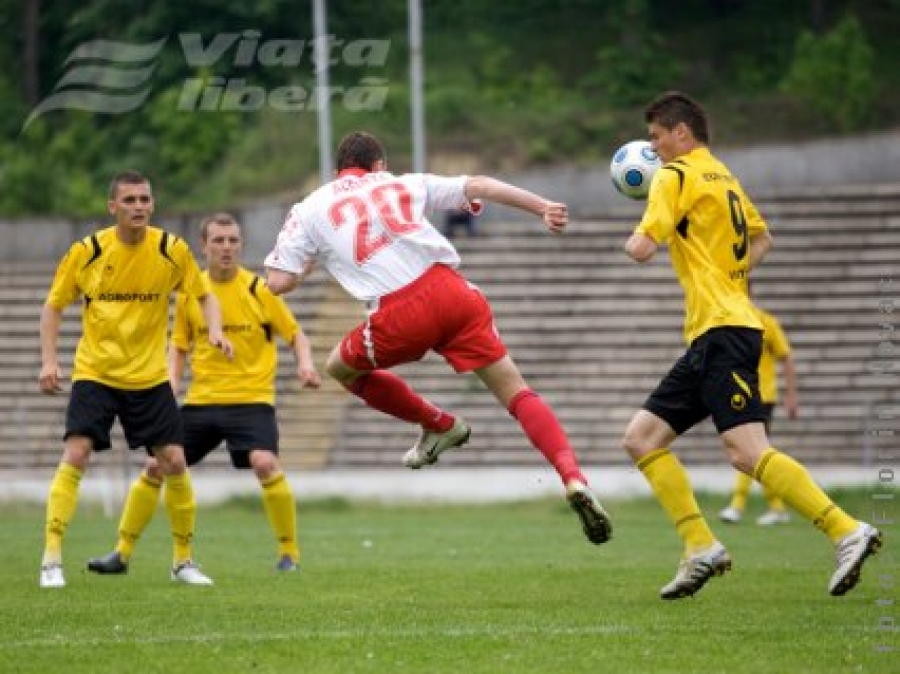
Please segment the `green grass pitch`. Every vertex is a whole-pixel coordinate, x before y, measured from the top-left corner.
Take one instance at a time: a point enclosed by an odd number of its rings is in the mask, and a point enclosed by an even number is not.
[[[339,502],[299,503],[299,522],[303,555],[299,574],[276,575],[274,544],[257,499],[248,498],[220,507],[200,508],[195,551],[204,571],[215,579],[214,587],[187,587],[169,581],[170,548],[164,511],[160,510],[140,545],[128,576],[100,577],[81,572],[86,558],[110,550],[116,523],[90,507],[81,507],[67,535],[65,566],[68,588],[42,591],[37,582],[42,535],[42,508],[6,505],[0,511],[0,672],[90,674],[302,672],[307,673],[514,673],[601,672],[648,674],[900,672],[900,641],[898,637],[896,525],[885,524],[886,547],[866,565],[861,584],[844,598],[830,598],[826,588],[833,566],[833,550],[824,537],[799,519],[777,528],[712,523],[735,560],[734,572],[711,581],[695,598],[663,603],[657,591],[674,573],[680,546],[659,507],[648,499],[608,503],[616,525],[613,541],[597,548],[584,541],[576,518],[561,500],[484,506],[369,506]],[[900,508],[900,500],[875,502],[866,490],[837,493],[837,501],[859,516],[870,519]],[[704,510],[713,516],[724,499],[703,497]]]

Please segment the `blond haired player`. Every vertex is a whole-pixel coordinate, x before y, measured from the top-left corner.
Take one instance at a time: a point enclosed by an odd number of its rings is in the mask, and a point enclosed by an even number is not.
[[[191,357],[192,378],[181,413],[185,429],[185,455],[188,465],[196,465],[224,441],[235,469],[252,469],[260,484],[264,508],[277,544],[277,571],[295,571],[300,553],[297,541],[295,500],[278,459],[278,429],[274,407],[278,336],[290,346],[297,364],[297,374],[301,388],[318,388],[321,380],[313,362],[309,342],[282,298],[274,296],[262,280],[240,264],[241,234],[239,223],[229,214],[219,213],[202,221],[201,242],[208,266],[203,274],[222,307],[223,328],[235,345],[235,357],[230,360],[208,346],[205,337],[208,327],[195,298],[182,294],[178,296],[170,352],[170,372],[173,389],[178,392],[189,352]],[[162,485],[158,464],[149,458],[144,472],[133,482],[120,520],[117,546],[111,553],[88,561],[87,570],[102,574],[126,574],[137,541],[155,513]]]
[[[686,471],[669,448],[675,438],[711,415],[733,466],[756,479],[824,533],[836,548],[837,565],[828,587],[831,595],[843,595],[857,584],[864,561],[882,545],[882,534],[877,528],[853,518],[831,501],[800,463],[771,445],[766,432],[757,372],[762,342],[762,324],[750,301],[747,284],[749,272],[762,258],[772,243],[765,223],[730,170],[710,153],[707,117],[702,107],[683,93],[670,92],[653,101],[644,112],[650,142],[665,164],[654,176],[643,218],[625,245],[628,256],[642,264],[652,259],[661,244],[668,246],[673,267],[685,294],[686,313],[684,333],[688,348],[629,423],[622,443],[650,485],[683,542],[683,553],[675,577],[659,591],[663,600],[692,596],[711,578],[731,569],[731,556],[710,529],[697,504]]]

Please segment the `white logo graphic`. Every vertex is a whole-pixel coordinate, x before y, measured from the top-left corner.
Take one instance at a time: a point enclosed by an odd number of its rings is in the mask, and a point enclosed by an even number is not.
[[[124,43],[100,39],[82,43],[69,55],[64,64],[71,67],[57,83],[52,94],[39,103],[31,112],[22,127],[23,132],[36,119],[47,112],[66,109],[116,115],[131,111],[143,104],[152,89],[148,82],[156,67],[155,61],[168,38],[164,37],[156,41],[145,44]]]
[[[244,75],[249,67],[279,68],[294,72],[308,56],[312,71],[339,64],[358,69],[381,68],[386,64],[390,40],[362,39],[346,41],[330,35],[312,39],[274,39],[261,41],[262,33],[256,30],[246,30],[240,33],[220,33],[205,41],[200,33],[183,33],[176,36],[186,65],[193,74],[183,80],[175,109],[179,112],[251,112],[267,107],[280,111],[293,112],[317,109],[319,88],[296,84],[267,88],[248,82]],[[68,70],[57,83],[52,93],[32,110],[22,127],[22,133],[36,119],[49,112],[61,110],[78,110],[109,115],[118,115],[133,111],[142,105],[151,94],[151,81],[160,53],[168,40],[168,35],[153,42],[138,44],[99,39],[83,43],[69,55],[64,64]],[[355,85],[329,86],[324,94],[351,112],[382,110],[385,104],[388,91],[388,79],[376,76],[362,76]],[[209,73],[214,66],[220,74]],[[323,47],[321,58],[316,47]]]

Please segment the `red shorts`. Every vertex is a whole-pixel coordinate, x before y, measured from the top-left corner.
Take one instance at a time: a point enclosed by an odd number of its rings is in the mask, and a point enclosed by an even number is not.
[[[356,327],[341,341],[341,358],[349,367],[362,371],[385,369],[401,364],[421,360],[430,349],[441,354],[457,372],[465,372],[485,367],[501,359],[507,352],[494,324],[491,308],[480,290],[452,269],[443,265],[435,265],[419,278],[406,286],[376,301],[377,307],[364,323]]]

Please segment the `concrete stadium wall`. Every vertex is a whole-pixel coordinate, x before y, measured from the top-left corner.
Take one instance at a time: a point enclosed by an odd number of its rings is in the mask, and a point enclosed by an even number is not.
[[[470,504],[523,501],[541,498],[560,498],[564,491],[557,475],[550,468],[457,468],[443,466],[421,471],[401,469],[332,469],[289,472],[289,482],[302,509],[304,503],[341,497],[347,501],[392,504],[429,503],[457,503]],[[136,467],[125,471],[107,461],[105,465],[92,465],[81,484],[79,503],[101,504],[110,517],[117,517],[131,482],[138,474]],[[237,496],[259,496],[259,487],[252,475],[243,471],[207,469],[202,466],[191,470],[198,504],[215,505]],[[585,467],[585,475],[603,501],[619,501],[650,496],[651,492],[645,479],[635,467]],[[884,483],[877,467],[833,465],[810,467],[810,473],[824,489],[857,488],[883,494],[893,485]],[[0,493],[0,504],[17,502],[44,503],[52,476],[52,471],[24,471],[5,475],[6,486]],[[724,504],[733,485],[734,471],[730,466],[691,466],[691,483],[697,491],[720,495]]]
[[[861,137],[828,139],[791,145],[765,145],[748,148],[713,147],[715,154],[728,164],[751,195],[808,187],[900,183],[900,129],[889,133]],[[571,216],[578,218],[594,218],[615,211],[631,210],[640,213],[640,202],[631,203],[616,192],[610,181],[608,165],[583,168],[553,168],[531,171],[518,176],[510,176],[519,184],[551,198],[569,203]],[[502,207],[502,218],[523,217],[514,211]],[[487,212],[488,217],[497,215]]]
[[[765,145],[748,148],[716,148],[717,154],[728,163],[750,192],[784,191],[792,188],[844,184],[854,185],[900,183],[900,129],[892,132],[860,137],[827,139],[792,145]],[[610,182],[608,165],[584,167],[557,167],[499,176],[555,199],[568,203],[573,218],[597,217],[615,211],[630,210],[639,213],[639,203],[632,204],[616,193]],[[0,218],[0,261],[37,262],[44,263],[57,260],[74,240],[87,234],[96,227],[96,223],[37,219],[15,221]],[[245,260],[252,265],[260,264],[271,248],[290,203],[272,199],[232,209],[245,225]],[[198,217],[185,215],[167,217],[163,214],[157,222],[195,244]],[[518,219],[526,217],[516,211],[501,207],[489,207],[483,216],[486,221]]]

